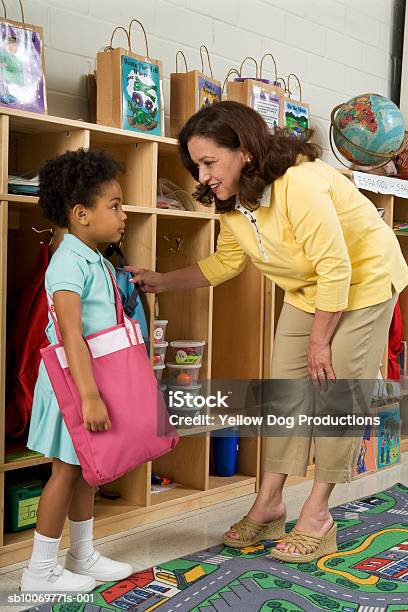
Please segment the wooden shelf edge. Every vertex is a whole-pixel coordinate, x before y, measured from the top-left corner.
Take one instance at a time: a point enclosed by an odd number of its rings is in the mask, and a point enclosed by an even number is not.
[[[170,209],[164,209],[147,206],[141,206],[129,204],[123,205],[123,209],[126,213],[155,214],[159,216],[171,217],[194,218],[213,220],[219,219],[219,215],[213,212],[176,210]],[[38,206],[38,197],[34,196],[29,196],[14,194],[0,194],[0,201],[18,204],[26,204],[34,206]]]
[[[8,462],[0,464],[0,473],[30,467],[36,467],[34,466],[50,463],[52,462],[52,458],[46,457],[35,457],[30,459],[15,461]]]
[[[156,142],[160,145],[164,145],[170,149],[170,147],[177,150],[178,144],[177,139],[164,136],[158,136],[140,133],[104,125],[87,122],[80,120],[68,119],[50,115],[4,108],[3,106],[0,110],[0,115],[5,115],[9,117],[11,123],[10,130],[13,131],[20,121],[22,129],[28,125],[42,126],[46,129],[61,130],[77,129],[78,130],[88,130],[95,133],[110,134],[125,137],[132,141],[152,142]]]

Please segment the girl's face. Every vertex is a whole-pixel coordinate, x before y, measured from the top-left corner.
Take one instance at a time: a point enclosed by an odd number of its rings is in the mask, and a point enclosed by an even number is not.
[[[199,182],[210,186],[213,192],[219,200],[226,200],[238,193],[240,176],[246,160],[247,156],[241,149],[232,150],[225,147],[218,146],[213,140],[198,136],[193,136],[188,142],[188,149],[193,163],[197,166],[199,173]]]
[[[86,242],[92,248],[96,248],[97,244],[107,242],[119,242],[124,234],[127,216],[122,207],[122,191],[120,186],[116,179],[103,184],[99,194],[95,199],[94,204],[92,208],[86,208],[79,204],[75,206],[72,212],[75,222],[74,227],[79,230],[81,234],[80,238]]]

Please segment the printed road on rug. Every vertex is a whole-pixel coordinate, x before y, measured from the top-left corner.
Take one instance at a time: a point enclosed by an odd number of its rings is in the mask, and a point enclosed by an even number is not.
[[[103,612],[107,610],[178,612],[295,612],[327,610],[342,612],[408,612],[408,486],[398,483],[390,488],[371,496],[335,507],[332,512],[338,527],[338,552],[325,556],[316,562],[304,564],[283,563],[267,557],[274,542],[265,541],[256,546],[234,549],[221,544],[159,565],[134,574],[127,579],[116,583],[107,583],[97,588],[92,594],[92,603],[49,604],[29,609],[44,612]],[[288,530],[293,526],[293,522],[288,524]]]

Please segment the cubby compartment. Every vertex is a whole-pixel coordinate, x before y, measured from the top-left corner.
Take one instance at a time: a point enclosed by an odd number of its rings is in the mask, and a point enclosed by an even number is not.
[[[176,147],[159,148],[157,168],[157,179],[165,179],[174,185],[174,195],[177,197],[180,193],[176,190],[181,190],[190,196],[196,191],[197,182],[181,163],[178,148]],[[214,213],[214,206],[208,207],[195,200],[191,197],[186,200],[190,202],[192,212]]]
[[[391,196],[364,190],[361,190],[361,193],[367,197],[374,205],[377,209],[386,223],[392,226],[393,220],[395,216],[393,212],[393,197]],[[381,209],[383,209],[383,213]]]
[[[99,494],[95,503],[95,518],[102,518],[117,512],[119,507],[123,510],[126,506],[130,510],[147,506],[150,499],[150,486],[151,464],[145,463],[130,472],[117,480],[111,483],[101,486]]]
[[[114,158],[124,164],[125,170],[118,178],[123,194],[123,204],[130,206],[150,207],[155,206],[156,192],[156,175],[157,143],[140,141],[129,134],[128,138],[95,130],[90,132],[90,147],[105,150]]]
[[[89,131],[82,129],[60,129],[60,131],[39,132],[33,131],[30,133],[15,131],[11,132],[9,136],[8,169],[9,174],[30,178],[37,175],[40,168],[44,162],[69,150],[75,150],[81,147],[89,147]]]
[[[166,341],[185,339],[192,340],[202,340],[206,342],[199,379],[205,379],[210,378],[211,322],[212,289],[208,287],[178,292],[168,292],[158,295],[159,312],[157,318],[167,320]],[[211,253],[213,245],[213,228],[212,221],[200,219],[176,217],[157,216],[157,253],[156,270],[162,273],[190,266]]]
[[[227,485],[240,485],[244,483],[255,483],[259,476],[260,464],[260,438],[255,436],[253,437],[241,436],[238,427],[238,445],[236,471],[233,475],[225,476],[217,475],[215,468],[214,455],[214,436],[211,437],[209,476],[209,489],[215,489],[223,487]],[[222,436],[224,432],[218,431],[216,436]]]
[[[169,453],[157,459],[152,462],[152,473],[160,477],[168,478],[179,485],[166,491],[155,493],[151,495],[151,505],[154,506],[166,501],[171,502],[208,489],[209,442],[209,434],[203,435],[194,435],[180,438],[178,445]]]
[[[31,538],[35,527],[39,497],[51,473],[51,465],[43,465],[41,466],[29,467],[18,470],[8,470],[2,476],[4,479],[4,522],[3,535],[4,545],[11,544],[17,544]]]

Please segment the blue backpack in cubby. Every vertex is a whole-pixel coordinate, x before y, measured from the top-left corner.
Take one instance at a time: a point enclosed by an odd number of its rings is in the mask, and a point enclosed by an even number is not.
[[[149,332],[145,313],[140,294],[136,285],[128,281],[132,278],[131,273],[124,270],[125,262],[124,256],[119,246],[115,244],[111,244],[105,251],[105,255],[109,260],[114,253],[118,256],[119,267],[115,266],[116,278],[124,310],[127,316],[133,320],[138,320],[146,347],[149,354]]]

